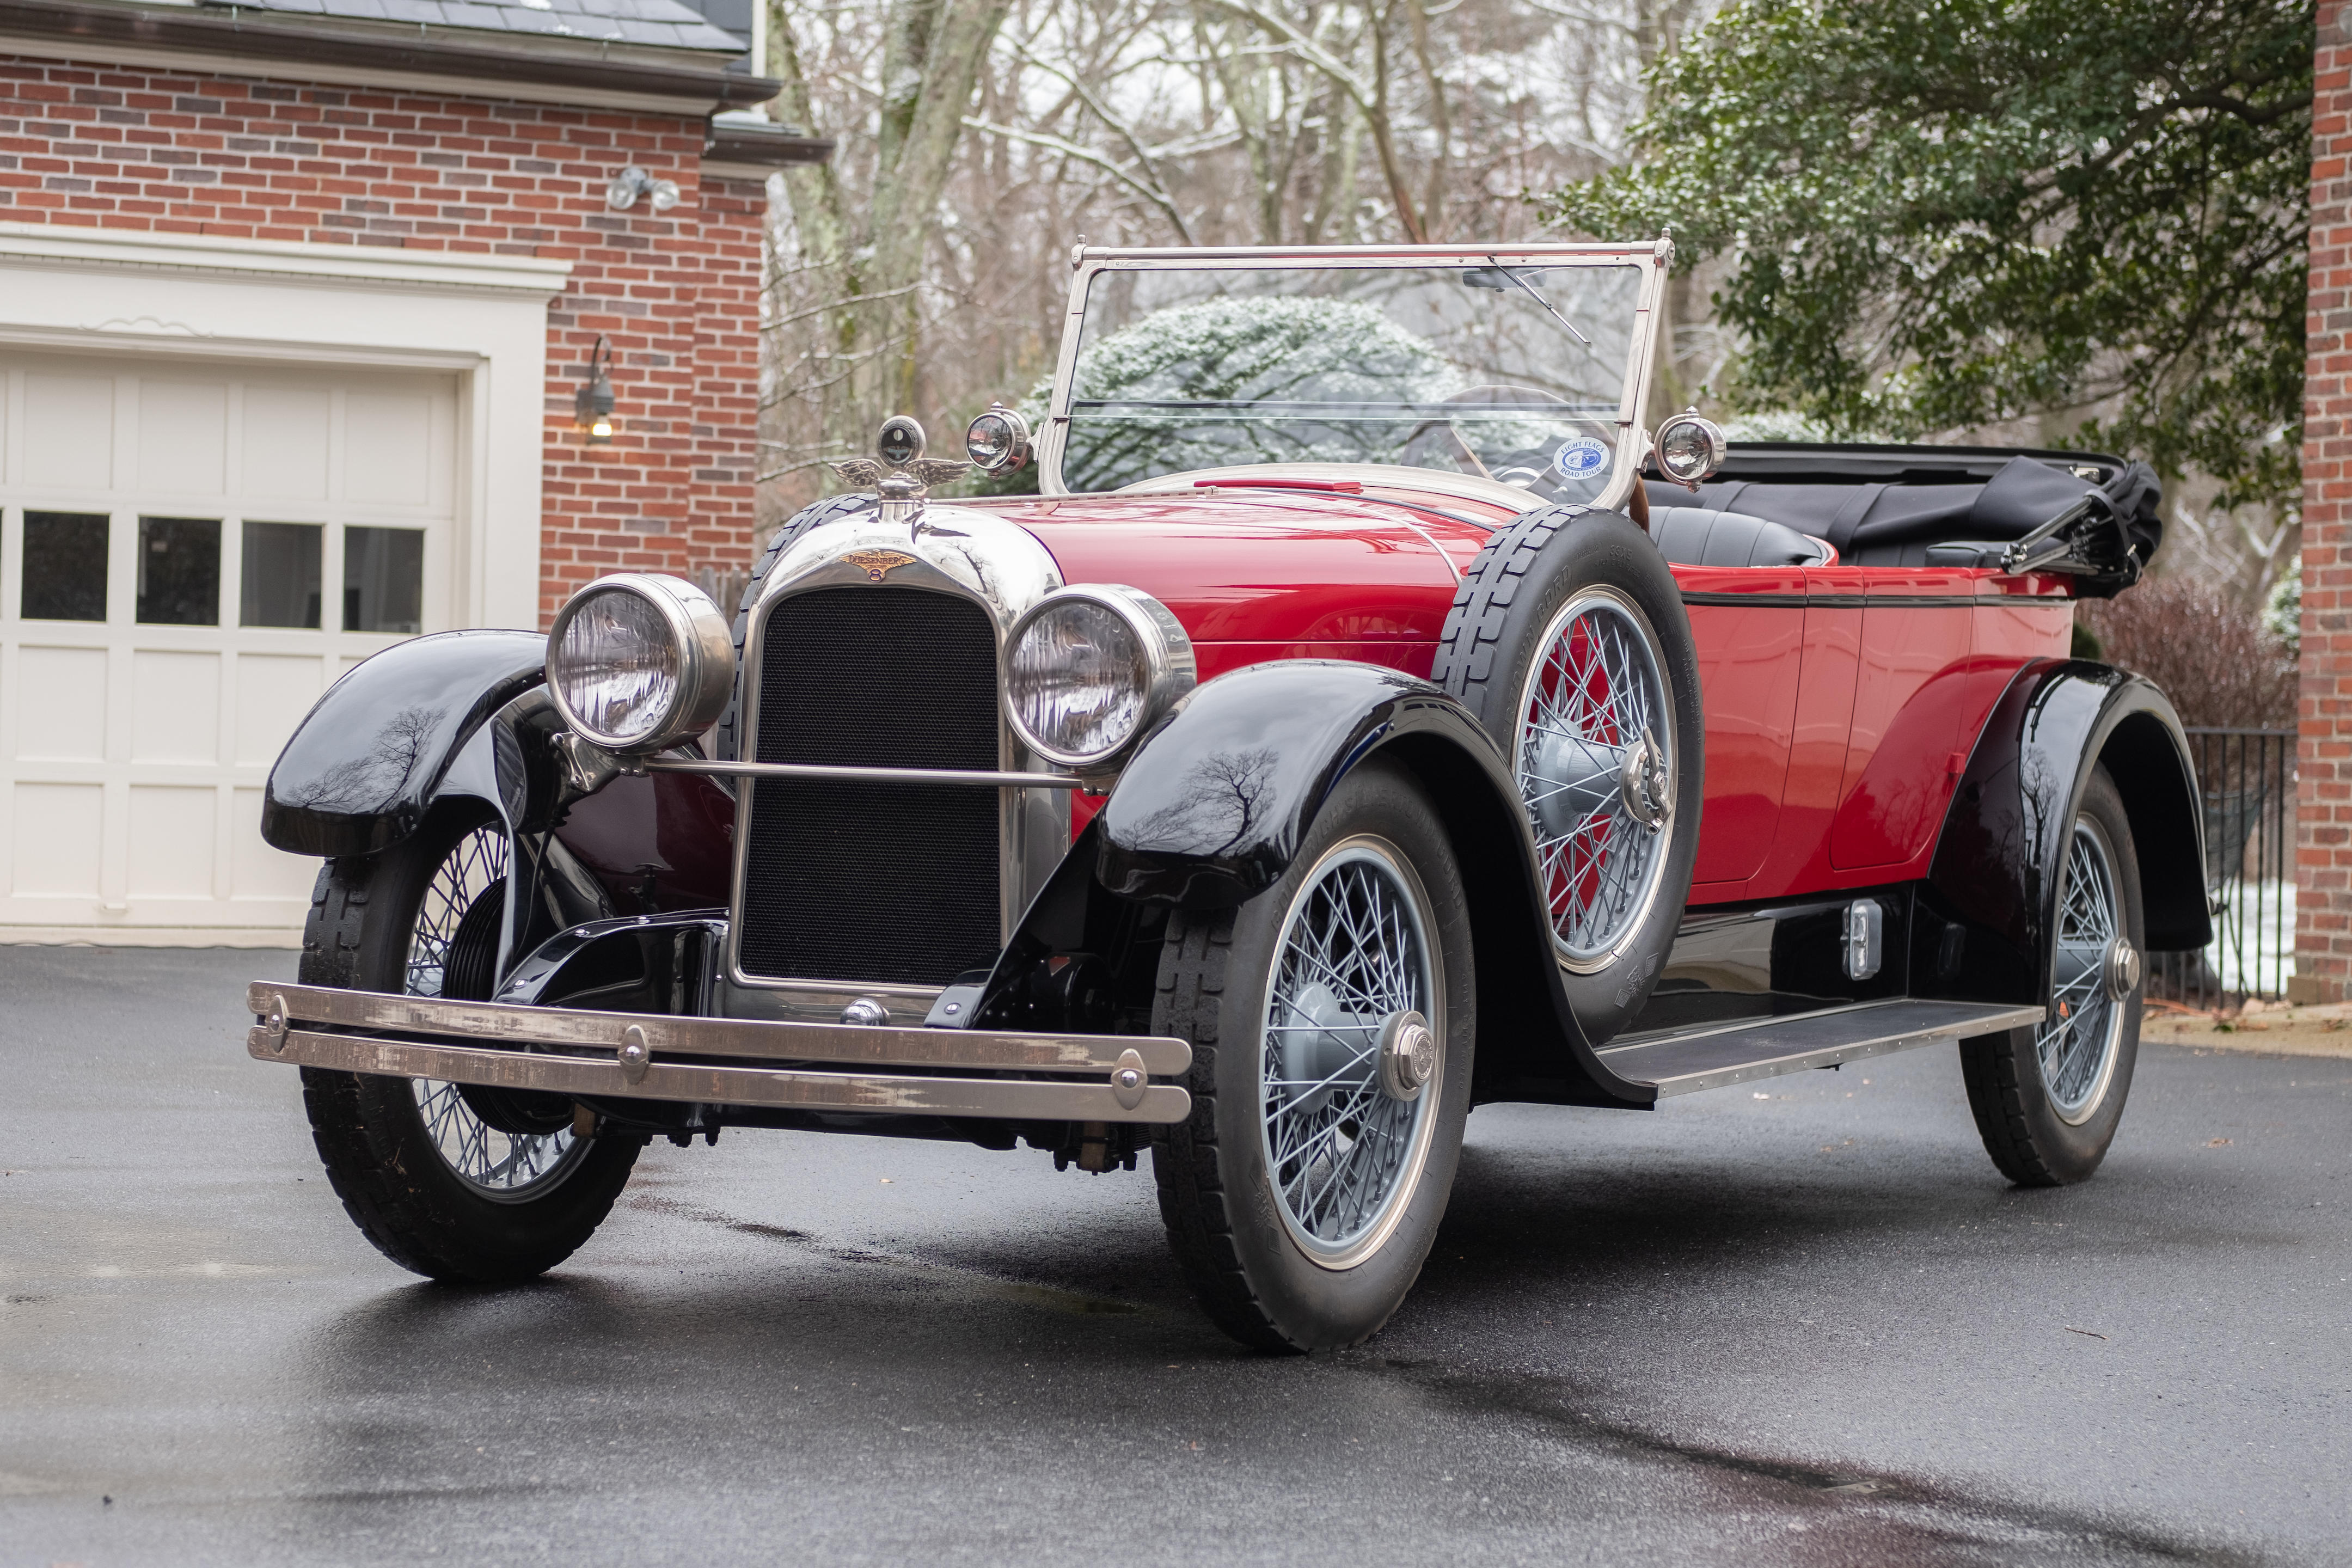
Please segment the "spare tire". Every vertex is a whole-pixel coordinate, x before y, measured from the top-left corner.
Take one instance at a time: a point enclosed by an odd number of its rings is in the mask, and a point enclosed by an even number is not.
[[[740,666],[746,639],[750,609],[757,601],[765,580],[785,550],[811,529],[876,507],[878,499],[874,494],[852,493],[823,499],[793,515],[772,536],[760,558],[754,563],[734,616],[732,634],[738,673],[730,701],[713,731],[714,751],[719,760],[738,761],[738,714],[742,685]]]
[[[1618,1034],[1643,1008],[1670,952],[1683,914],[1697,845],[1704,780],[1704,713],[1693,633],[1673,574],[1647,534],[1624,515],[1559,504],[1536,509],[1495,534],[1467,569],[1442,633],[1432,677],[1478,717],[1509,761],[1534,831],[1555,956],[1570,1006],[1589,1042],[1597,1046]]]

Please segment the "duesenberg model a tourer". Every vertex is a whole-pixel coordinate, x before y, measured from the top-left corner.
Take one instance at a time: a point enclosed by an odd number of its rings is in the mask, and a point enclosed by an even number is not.
[[[1101,1173],[1150,1157],[1172,1247],[1206,1311],[1244,1342],[1274,1350],[1345,1346],[1375,1332],[1403,1300],[1441,1225],[1471,1108],[1509,1100],[1612,1109],[1950,1041],[1985,1143],[2012,1182],[2063,1184],[2089,1176],[2114,1138],[2136,1061],[2144,952],[2210,941],[2199,805],[2178,717],[2145,679],[2069,657],[2073,601],[2134,584],[2160,540],[2156,480],[2144,465],[2071,451],[1728,444],[1695,412],[1645,424],[1670,243],[1651,244],[1250,250],[1079,250],[1055,374],[1025,407],[992,406],[950,461],[905,416],[772,540],[731,618],[683,579],[624,573],[581,588],[547,632],[451,631],[381,652],[325,693],[274,765],[263,825],[271,844],[323,859],[297,984],[255,984],[250,1055],[299,1067],[318,1149],[349,1214],[394,1262],[443,1280],[513,1281],[556,1266],[604,1218],[645,1144],[746,1127],[959,1139]]]

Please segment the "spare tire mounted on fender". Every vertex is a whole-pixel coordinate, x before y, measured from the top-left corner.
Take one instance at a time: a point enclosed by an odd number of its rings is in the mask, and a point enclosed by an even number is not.
[[[1643,1006],[1669,954],[1684,909],[1697,844],[1704,772],[1704,717],[1693,634],[1673,574],[1649,537],[1624,515],[1560,505],[1538,508],[1496,533],[1467,569],[1442,633],[1432,678],[1476,714],[1509,761],[1534,832],[1555,957],[1572,1010],[1591,1044],[1617,1035]]]

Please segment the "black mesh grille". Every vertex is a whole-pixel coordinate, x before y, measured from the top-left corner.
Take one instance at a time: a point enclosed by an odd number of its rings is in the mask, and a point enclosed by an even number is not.
[[[764,780],[755,786],[746,863],[740,959],[745,974],[877,984],[943,984],[962,970],[992,962],[999,945],[999,793],[971,786]],[[854,586],[814,590],[777,602],[763,637],[755,759],[761,762],[994,770],[999,766],[995,639],[990,619],[977,604],[926,590]]]

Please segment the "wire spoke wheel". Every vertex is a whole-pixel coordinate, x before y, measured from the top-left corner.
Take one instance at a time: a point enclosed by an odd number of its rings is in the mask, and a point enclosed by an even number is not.
[[[2095,823],[2087,816],[2078,820],[2072,837],[2060,894],[2060,914],[2054,947],[2051,1009],[2034,1035],[2034,1051],[2054,1112],[2070,1125],[2081,1124],[2099,1104],[2113,1069],[2124,1016],[2108,985],[2108,958],[2121,928],[2114,858]]]
[[[1399,1219],[1426,1160],[1434,1095],[1399,1098],[1383,1086],[1380,1058],[1384,1027],[1399,1014],[1420,1013],[1439,1042],[1444,1040],[1442,990],[1433,952],[1426,894],[1401,854],[1382,840],[1360,836],[1332,847],[1293,904],[1276,950],[1264,1022],[1260,1103],[1265,1162],[1285,1225],[1302,1251],[1327,1268],[1345,1268],[1377,1250]]]
[[[405,993],[424,996],[446,995],[458,972],[488,973],[498,937],[498,909],[504,893],[509,849],[503,831],[491,825],[470,830],[451,847],[427,884],[411,931],[404,971]],[[450,1171],[469,1187],[492,1201],[517,1202],[539,1196],[570,1175],[585,1148],[568,1129],[536,1134],[506,1133],[482,1120],[456,1084],[417,1079],[410,1083],[429,1143]],[[488,955],[473,950],[486,942],[491,945]]]
[[[1608,589],[1591,589],[1572,598],[1554,617],[1531,664],[1520,706],[1514,764],[1521,797],[1534,828],[1556,949],[1568,968],[1589,973],[1612,962],[1640,926],[1657,894],[1665,861],[1676,778],[1673,751],[1675,724],[1661,654],[1645,621],[1628,601]]]

